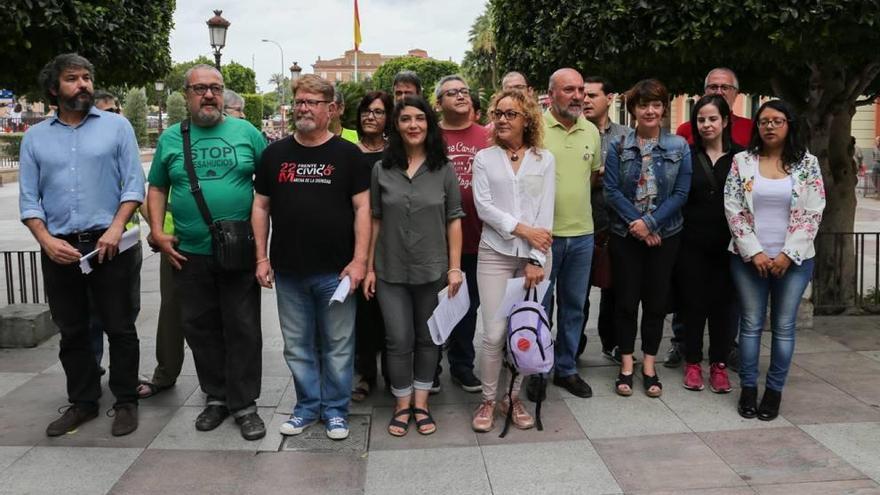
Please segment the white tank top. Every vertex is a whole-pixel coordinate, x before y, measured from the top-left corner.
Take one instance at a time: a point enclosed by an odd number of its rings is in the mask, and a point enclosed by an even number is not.
[[[778,256],[784,246],[790,216],[791,204],[792,179],[790,175],[781,179],[770,179],[762,177],[758,168],[756,174],[752,195],[754,210],[756,235],[763,249],[764,254],[771,258]]]

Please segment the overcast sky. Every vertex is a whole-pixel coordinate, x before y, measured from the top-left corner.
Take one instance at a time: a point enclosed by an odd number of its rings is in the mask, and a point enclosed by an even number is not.
[[[170,43],[172,59],[176,62],[191,60],[203,54],[213,59],[206,22],[213,14],[213,9],[222,9],[224,18],[231,22],[221,60],[225,63],[231,60],[255,69],[260,90],[264,92],[274,88],[267,82],[271,75],[282,71],[281,54],[277,46],[259,40],[270,39],[280,43],[284,52],[283,74],[289,75],[288,69],[295,60],[308,73],[312,72],[311,66],[319,56],[323,59],[339,58],[345,50],[353,48],[353,0],[182,0],[177,3]],[[412,48],[423,48],[432,58],[460,62],[468,46],[468,32],[475,19],[484,10],[485,0],[358,0],[362,38],[361,50],[386,54],[404,54]]]

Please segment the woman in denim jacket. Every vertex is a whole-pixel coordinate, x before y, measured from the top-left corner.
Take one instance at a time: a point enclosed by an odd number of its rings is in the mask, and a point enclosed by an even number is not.
[[[724,196],[725,212],[732,236],[729,250],[738,255],[731,258],[731,273],[741,301],[740,338],[740,370],[741,394],[738,405],[739,415],[769,421],[778,415],[782,389],[790,367],[794,346],[796,317],[803,293],[811,279],[815,252],[813,242],[818,230],[825,204],[825,193],[821,171],[816,157],[808,153],[798,131],[797,122],[788,104],[780,100],[764,102],[756,114],[749,149],[735,156],[725,185]],[[771,315],[772,345],[764,395],[758,407],[757,402],[758,359],[761,335],[767,308],[768,295],[772,298]]]
[[[682,208],[687,198],[692,172],[690,151],[687,142],[681,137],[663,132],[661,127],[669,96],[666,87],[656,79],[639,81],[626,95],[626,108],[637,122],[637,128],[608,149],[604,182],[606,200],[610,208],[611,249],[613,286],[616,304],[615,323],[622,360],[620,372],[615,385],[617,394],[628,396],[633,392],[633,354],[637,328],[637,318],[640,301],[643,309],[641,332],[644,357],[642,375],[645,392],[649,397],[660,397],[663,389],[655,368],[656,356],[661,338],[671,277],[680,240],[679,234],[683,225]]]

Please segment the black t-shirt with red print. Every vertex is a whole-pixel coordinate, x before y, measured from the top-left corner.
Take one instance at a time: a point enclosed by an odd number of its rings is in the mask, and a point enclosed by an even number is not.
[[[271,236],[270,259],[274,270],[303,276],[340,272],[352,260],[354,245],[354,214],[352,196],[369,189],[371,172],[364,165],[362,153],[357,146],[336,136],[321,145],[313,147],[301,146],[292,136],[270,144],[265,150],[256,174],[255,189],[258,194],[270,197]]]

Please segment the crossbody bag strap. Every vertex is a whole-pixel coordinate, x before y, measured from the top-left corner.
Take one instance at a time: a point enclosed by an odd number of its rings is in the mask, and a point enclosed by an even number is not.
[[[192,160],[190,128],[190,120],[186,119],[181,122],[180,127],[183,139],[184,155],[184,167],[186,171],[190,185],[190,191],[193,195],[201,215],[207,226],[211,229],[213,224],[212,216],[205,201],[194,167]]]
[[[712,167],[709,163],[708,158],[705,153],[697,151],[697,160],[701,165],[708,178],[711,188],[713,192],[718,190],[718,181],[714,175],[714,171]]]

